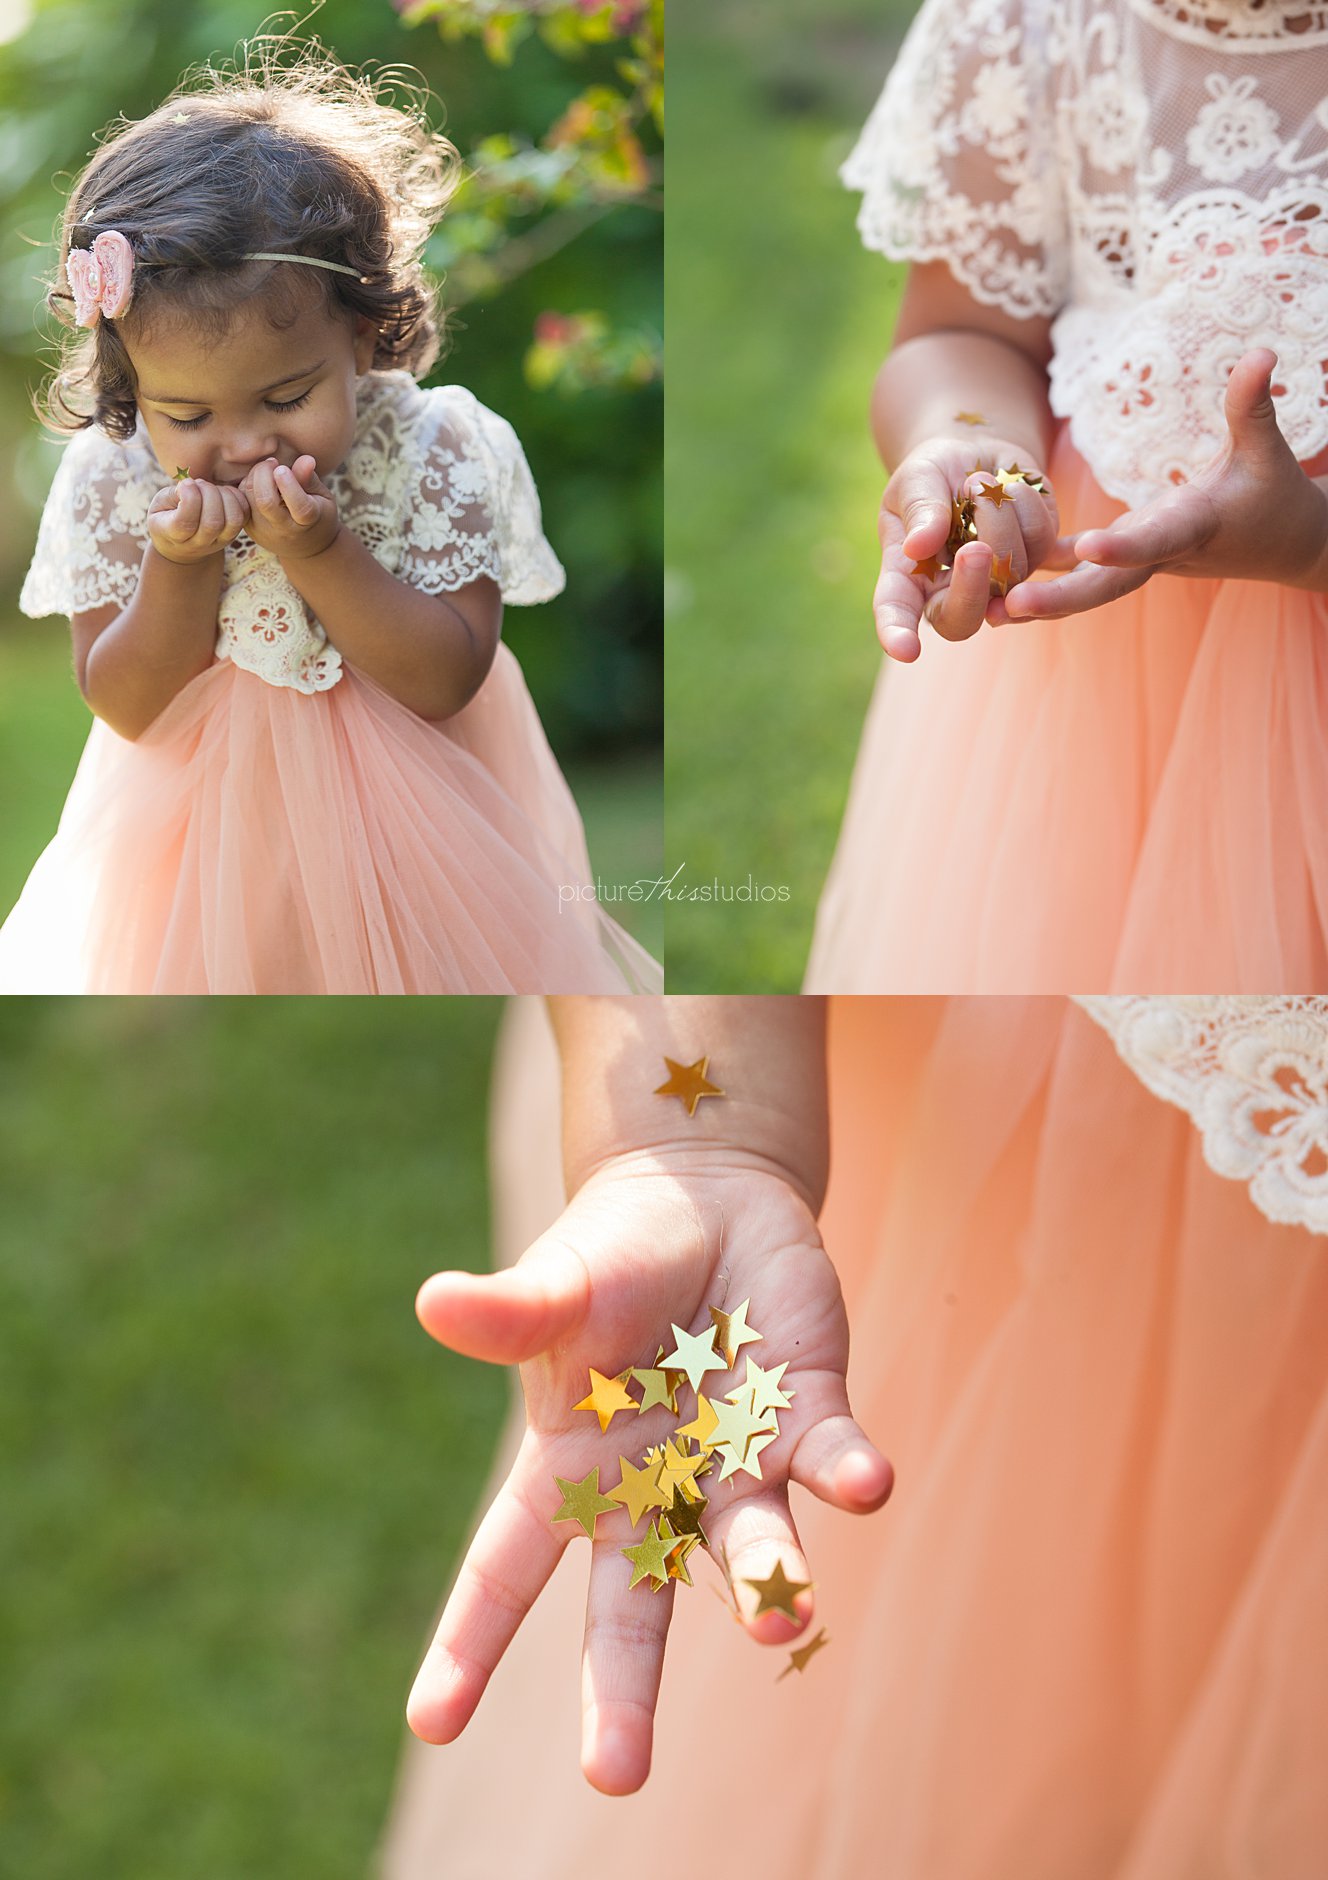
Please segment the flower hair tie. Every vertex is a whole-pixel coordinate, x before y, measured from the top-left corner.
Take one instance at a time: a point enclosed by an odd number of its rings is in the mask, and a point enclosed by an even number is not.
[[[129,309],[133,295],[134,253],[126,235],[114,229],[98,234],[89,248],[70,248],[66,260],[66,275],[74,301],[75,323],[81,327],[94,327],[101,318],[116,319]],[[245,260],[285,261],[344,273],[363,283],[370,279],[348,265],[311,256],[271,251],[250,251],[240,257]]]

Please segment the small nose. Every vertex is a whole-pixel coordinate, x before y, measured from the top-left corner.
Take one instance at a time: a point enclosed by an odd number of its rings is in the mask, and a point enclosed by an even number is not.
[[[225,453],[229,462],[245,474],[257,464],[267,458],[280,456],[275,435],[265,432],[247,431],[234,434],[226,440]]]

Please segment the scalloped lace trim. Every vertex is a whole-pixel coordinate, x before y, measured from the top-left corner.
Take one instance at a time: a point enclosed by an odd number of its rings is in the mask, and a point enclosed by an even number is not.
[[[1328,1235],[1328,998],[1311,996],[1228,997],[1122,996],[1080,997],[1076,1002],[1110,1034],[1124,1063],[1157,1095],[1185,1110],[1200,1131],[1205,1159],[1219,1175],[1245,1181],[1257,1206],[1269,1219]]]

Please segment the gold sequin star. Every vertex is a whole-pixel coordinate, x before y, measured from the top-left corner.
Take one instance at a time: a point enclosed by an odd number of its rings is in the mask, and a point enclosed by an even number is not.
[[[918,573],[931,580],[938,580],[941,574],[947,571],[938,554],[916,561],[911,572]]]
[[[179,482],[188,479],[190,474],[187,468],[177,465],[172,475],[174,481]]]
[[[704,1056],[689,1065],[681,1065],[666,1055],[664,1059],[671,1075],[665,1083],[655,1089],[654,1094],[667,1097],[676,1095],[687,1110],[689,1116],[693,1116],[700,1101],[705,1097],[724,1097],[726,1093],[707,1078],[709,1057]]]
[[[971,426],[983,426],[987,421],[983,415],[979,413],[966,411],[959,411],[954,416],[954,421]]]
[[[746,1375],[743,1385],[728,1395],[729,1401],[736,1401],[746,1393],[751,1392],[751,1406],[754,1415],[764,1418],[772,1411],[788,1408],[796,1393],[782,1391],[779,1384],[787,1368],[788,1360],[767,1373],[749,1355],[746,1360]]]
[[[662,1536],[657,1525],[652,1523],[645,1539],[635,1546],[624,1547],[620,1550],[633,1564],[634,1571],[630,1583],[633,1588],[648,1574],[657,1585],[668,1579],[667,1562],[668,1554],[677,1541],[673,1534]]]
[[[733,1399],[714,1404],[716,1424],[713,1440],[715,1448],[723,1447],[734,1453],[740,1460],[747,1455],[750,1442],[757,1433],[769,1427],[767,1419],[753,1412],[750,1392],[740,1391],[735,1394]],[[727,1479],[722,1472],[720,1480]]]
[[[744,1301],[730,1314],[716,1307],[708,1308],[714,1328],[714,1347],[724,1358],[726,1367],[731,1368],[740,1349],[748,1343],[763,1341],[763,1335],[747,1324],[746,1315],[751,1303],[749,1299]]]
[[[671,1329],[676,1341],[675,1348],[665,1359],[666,1366],[684,1371],[692,1391],[698,1391],[703,1375],[712,1370],[724,1371],[727,1367],[722,1356],[715,1350],[713,1325],[701,1333],[688,1334],[675,1323],[671,1323]]]
[[[994,557],[990,578],[992,593],[1003,598],[1015,581],[1012,564],[1012,554]]]
[[[754,1432],[748,1440],[744,1454],[739,1458],[736,1450],[730,1449],[723,1452],[724,1459],[720,1474],[720,1482],[725,1481],[740,1469],[759,1480],[764,1480],[759,1461],[760,1452],[779,1435],[777,1429],[763,1428]]]
[[[794,1599],[800,1592],[812,1589],[813,1583],[795,1583],[786,1576],[781,1562],[777,1562],[773,1572],[763,1581],[747,1579],[742,1582],[758,1592],[759,1603],[754,1617],[759,1617],[769,1611],[779,1611],[797,1624],[801,1617],[795,1609]]]
[[[697,1392],[697,1416],[691,1423],[677,1428],[676,1436],[690,1438],[697,1441],[706,1453],[714,1447],[713,1434],[718,1420],[710,1400]]]
[[[643,1387],[643,1394],[638,1413],[643,1414],[652,1407],[663,1406],[675,1414],[677,1410],[676,1396],[677,1384],[673,1380],[674,1374],[663,1369],[637,1369],[632,1370],[631,1376]]]
[[[635,1527],[648,1509],[666,1506],[660,1487],[661,1462],[658,1458],[638,1469],[624,1458],[619,1457],[621,1478],[619,1483],[607,1492],[613,1501],[626,1507],[631,1524]]]
[[[687,1557],[700,1542],[700,1534],[683,1534],[675,1538],[668,1556],[667,1566],[668,1578],[681,1580],[686,1586],[692,1586],[693,1582],[686,1565]]]
[[[806,1665],[815,1654],[830,1642],[823,1627],[808,1645],[790,1651],[790,1663],[775,1681],[780,1681],[795,1669],[800,1673],[805,1669]]]
[[[550,1518],[554,1522],[574,1519],[581,1525],[587,1536],[593,1539],[595,1523],[599,1514],[613,1511],[618,1503],[599,1492],[599,1465],[596,1465],[579,1483],[555,1476],[556,1483],[563,1496],[562,1507]]]
[[[996,481],[992,481],[981,486],[977,494],[988,501],[995,507],[999,509],[1002,505],[1013,501],[1006,484]]]
[[[623,1410],[637,1410],[636,1402],[627,1390],[622,1379],[605,1377],[592,1367],[589,1371],[591,1389],[587,1397],[575,1405],[573,1409],[594,1411],[599,1420],[601,1432],[606,1430],[614,1415]]]

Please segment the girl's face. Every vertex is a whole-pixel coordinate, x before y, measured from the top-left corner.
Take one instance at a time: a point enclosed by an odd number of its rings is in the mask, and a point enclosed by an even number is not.
[[[122,336],[138,379],[137,405],[158,462],[167,478],[183,467],[194,478],[237,486],[257,463],[271,457],[290,467],[303,454],[312,454],[323,479],[343,465],[355,436],[357,375],[370,369],[377,338],[372,322],[360,317],[353,328],[344,317],[333,317],[318,294],[291,326],[278,330],[270,324],[259,302],[240,308],[223,338],[214,341],[178,320],[161,319],[139,336],[127,328]]]

